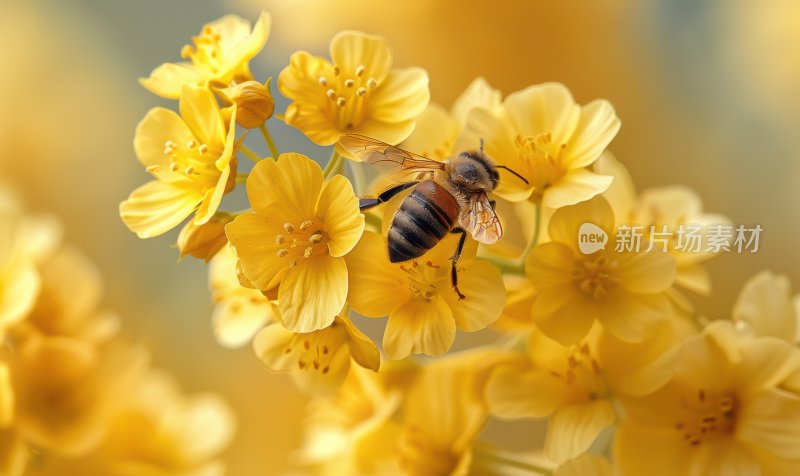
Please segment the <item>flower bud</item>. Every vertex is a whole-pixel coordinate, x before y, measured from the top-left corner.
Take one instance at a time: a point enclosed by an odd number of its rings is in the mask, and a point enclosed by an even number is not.
[[[240,126],[250,129],[258,127],[271,117],[274,111],[274,101],[269,89],[270,79],[264,84],[252,80],[231,86],[224,90],[223,92],[231,102],[238,106],[236,121]]]
[[[179,235],[177,245],[181,257],[190,255],[208,262],[228,241],[224,229],[225,225],[233,220],[233,216],[227,213],[221,212],[217,212],[209,221],[202,225],[198,225],[191,221],[184,226]]]

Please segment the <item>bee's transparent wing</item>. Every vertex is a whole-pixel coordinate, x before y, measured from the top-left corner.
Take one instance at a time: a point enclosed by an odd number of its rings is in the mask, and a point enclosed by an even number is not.
[[[498,241],[503,235],[503,231],[499,220],[486,194],[480,193],[472,196],[470,200],[469,207],[462,208],[459,218],[459,225],[471,234],[474,239],[485,244],[492,244]]]
[[[369,137],[353,134],[345,134],[338,139],[337,149],[340,153],[348,154],[360,161],[369,163],[382,173],[399,182],[404,182],[423,174],[445,169],[445,163],[435,161]]]

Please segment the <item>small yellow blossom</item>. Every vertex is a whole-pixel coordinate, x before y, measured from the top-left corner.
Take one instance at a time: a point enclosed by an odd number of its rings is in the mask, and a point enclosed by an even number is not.
[[[502,311],[505,292],[499,271],[491,263],[475,259],[476,244],[471,239],[458,263],[459,288],[466,298],[460,301],[451,283],[451,259],[459,238],[455,235],[448,236],[420,258],[401,263],[390,263],[386,238],[371,232],[365,232],[359,244],[347,258],[350,271],[350,303],[357,312],[369,317],[389,316],[383,339],[383,349],[391,359],[401,359],[412,353],[439,355],[448,351],[454,342],[456,328],[470,332],[482,329],[496,320]]]
[[[466,125],[468,114],[473,108],[480,107],[485,108],[494,113],[499,113],[501,105],[501,95],[499,91],[491,87],[484,78],[478,77],[469,85],[455,101],[449,112],[436,103],[431,103],[416,119],[416,126],[413,132],[402,144],[402,148],[417,153],[434,160],[444,161],[452,156],[454,152],[453,147],[459,135]],[[469,147],[474,149],[478,144]]]
[[[651,336],[658,324],[670,316],[672,307],[666,293],[673,283],[675,275],[675,260],[667,253],[656,250],[648,252],[615,252],[614,215],[605,198],[596,197],[591,200],[556,210],[549,224],[549,236],[553,241],[537,245],[529,255],[526,265],[526,273],[538,293],[532,309],[533,320],[544,333],[564,344],[576,343],[584,337],[596,319],[615,337],[628,342],[639,342]],[[578,248],[578,229],[588,221],[608,233],[608,241],[605,247],[591,254],[583,254]]]
[[[332,393],[342,384],[351,366],[351,358],[356,364],[374,371],[378,370],[380,363],[380,354],[375,344],[354,325],[347,317],[338,316],[329,327],[304,334],[294,333],[286,329],[279,323],[268,325],[257,334],[253,342],[256,354],[270,371],[288,372],[300,388],[309,393],[317,394]]]
[[[32,307],[40,288],[40,279],[34,258],[25,250],[24,238],[21,232],[20,217],[3,213],[0,217],[0,338],[4,337],[7,328],[25,318]]]
[[[236,169],[235,148],[235,108],[226,130],[216,99],[210,91],[186,86],[180,102],[180,116],[170,110],[160,107],[152,109],[138,125],[134,141],[134,146],[138,159],[156,179],[136,189],[127,200],[120,204],[120,214],[125,224],[141,238],[148,238],[160,235],[175,227],[195,211],[194,224],[201,225],[208,222],[216,211],[224,194],[233,189]]]
[[[324,182],[322,170],[317,163],[300,154],[289,153],[280,155],[277,161],[266,159],[255,165],[247,180],[247,192],[253,211],[239,216],[226,227],[226,233],[239,258],[243,275],[259,290],[268,291],[278,288],[278,305],[283,324],[293,332],[309,332],[328,327],[343,309],[348,291],[348,267],[343,257],[352,250],[360,238],[365,226],[364,217],[359,211],[358,200],[349,181],[339,174]]]
[[[705,245],[708,241],[708,233],[711,226],[722,225],[731,225],[731,221],[725,216],[703,212],[701,199],[692,189],[682,186],[656,187],[644,190],[637,195],[631,178],[624,166],[615,159],[610,153],[606,151],[597,161],[594,168],[595,172],[614,176],[614,182],[604,194],[612,208],[618,225],[641,226],[642,240],[642,250],[652,245],[656,249],[666,249],[675,259],[677,267],[675,281],[675,285],[699,294],[708,295],[711,289],[710,277],[707,270],[700,264],[720,252],[712,251]],[[673,296],[680,300],[682,296]],[[686,238],[693,235],[697,238]]]
[[[642,395],[653,391],[665,384],[671,375],[666,369],[668,363],[674,361],[677,347],[691,330],[681,321],[674,318],[673,322],[664,323],[656,337],[644,343],[630,344],[619,341],[595,325],[589,335],[577,345],[564,346],[537,331],[532,332],[528,342],[529,366],[516,364],[501,367],[490,378],[487,390],[487,397],[492,413],[507,419],[549,417],[544,452],[552,461],[561,464],[585,452],[603,430],[613,423],[617,416],[614,407],[614,396],[620,394]]]
[[[341,134],[354,133],[366,135],[395,145],[409,136],[415,125],[415,119],[427,106],[430,98],[427,73],[420,68],[392,69],[392,54],[384,38],[354,31],[345,31],[338,34],[330,41],[330,61],[303,51],[293,53],[289,65],[279,74],[278,83],[281,93],[292,101],[285,113],[285,122],[299,129],[312,141],[321,145],[333,145]]]
[[[279,321],[278,312],[274,305],[258,290],[242,286],[237,277],[237,264],[238,258],[230,246],[224,246],[211,261],[209,273],[209,285],[215,305],[212,320],[215,337],[220,344],[226,347],[233,348],[240,347],[250,342],[259,330],[269,323]]]
[[[469,114],[465,131],[457,141],[456,150],[474,148],[481,138],[485,141],[485,151],[497,163],[508,167],[524,177],[527,183],[503,170],[499,170],[501,178],[496,192],[499,196],[512,201],[530,200],[541,203],[546,207],[557,208],[587,200],[607,189],[613,179],[608,176],[601,176],[587,169],[600,156],[619,130],[620,123],[611,105],[606,100],[596,100],[584,106],[577,105],[568,89],[561,84],[547,83],[530,87],[511,94],[504,101],[501,109],[497,114],[486,108],[474,108]]]
[[[227,15],[213,22],[204,25],[199,35],[193,37],[194,46],[188,45],[184,46],[180,56],[190,61],[179,63],[165,63],[153,70],[149,77],[140,79],[141,84],[156,95],[171,99],[177,99],[182,96],[183,87],[187,85],[205,88],[212,82],[227,85],[233,82],[242,82],[253,79],[248,62],[259,53],[267,41],[270,31],[271,16],[263,11],[256,24],[252,29],[249,21],[234,15]]]
[[[752,337],[738,334],[730,321],[718,321],[709,325],[702,334],[689,338],[684,344],[674,368],[674,375],[666,385],[650,396],[622,399],[629,418],[620,426],[615,443],[615,460],[622,475],[729,474],[797,474],[800,466],[800,352],[784,341],[773,337]]]

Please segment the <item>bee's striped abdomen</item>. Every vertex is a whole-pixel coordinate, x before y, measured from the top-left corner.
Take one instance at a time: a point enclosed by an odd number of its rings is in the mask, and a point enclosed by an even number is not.
[[[418,184],[404,200],[394,216],[388,235],[389,255],[391,262],[400,262],[419,257],[434,246],[452,229],[458,214],[458,206],[454,197],[443,187],[432,181],[428,180]]]

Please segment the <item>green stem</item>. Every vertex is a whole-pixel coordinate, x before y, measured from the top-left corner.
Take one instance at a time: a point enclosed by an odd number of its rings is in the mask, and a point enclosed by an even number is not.
[[[343,157],[334,149],[330,158],[323,172],[325,179],[332,177],[334,175],[341,173],[342,168],[343,164]]]
[[[357,195],[364,194],[366,187],[366,182],[363,169],[361,165],[349,160],[347,162],[347,167],[348,171],[353,183],[354,189]]]
[[[271,152],[273,158],[277,159],[279,155],[279,152],[267,128],[266,123],[262,123],[259,128]]]
[[[246,181],[249,174],[247,173],[238,173],[235,180],[237,185],[238,184],[246,184]]]
[[[534,227],[531,239],[525,249],[517,259],[508,259],[497,257],[489,257],[488,260],[492,262],[504,273],[521,275],[525,275],[525,264],[529,255],[535,246],[538,244],[540,232],[542,208],[541,202],[535,202],[535,208]]]
[[[246,155],[249,159],[256,163],[263,159],[257,154],[245,145],[241,144],[239,148],[239,152],[240,151]]]

